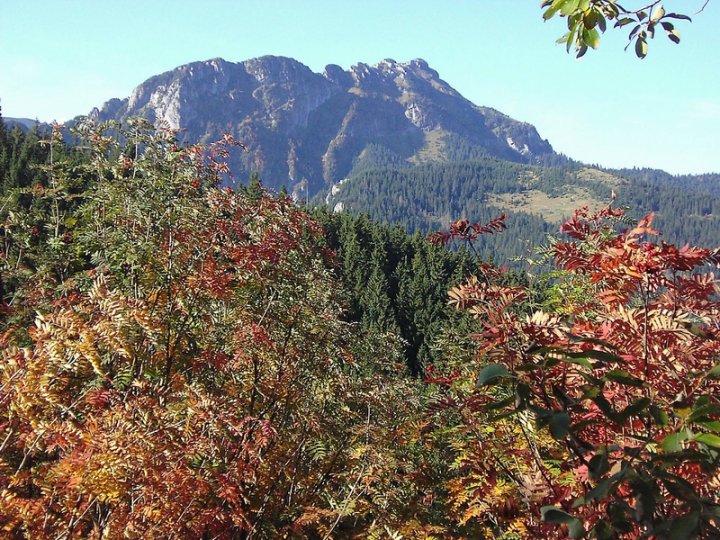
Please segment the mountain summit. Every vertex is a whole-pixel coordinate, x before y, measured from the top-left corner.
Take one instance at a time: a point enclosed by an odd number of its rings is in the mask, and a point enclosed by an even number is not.
[[[399,167],[488,156],[525,163],[554,154],[551,144],[541,138],[532,125],[516,121],[493,109],[474,105],[445,82],[424,60],[416,59],[402,64],[388,58],[373,66],[360,63],[346,70],[336,65],[328,65],[320,75],[292,58],[265,56],[236,63],[219,58],[187,64],[149,79],[137,87],[128,98],[111,100],[88,115],[95,120],[124,120],[132,116],[142,116],[172,128],[186,128],[189,141],[208,142],[230,133],[247,146],[248,152],[236,157],[232,166],[242,179],[250,172],[259,172],[267,186],[285,184],[297,194],[313,194],[359,170],[390,166]]]

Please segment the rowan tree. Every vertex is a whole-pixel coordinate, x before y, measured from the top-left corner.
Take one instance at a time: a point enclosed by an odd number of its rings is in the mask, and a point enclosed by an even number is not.
[[[27,273],[26,291],[42,291],[42,300],[28,304],[34,320],[28,321],[26,307],[6,304],[9,317],[0,341],[0,529],[11,538],[238,538],[317,535],[327,538],[348,530],[366,536],[388,530],[432,530],[422,498],[430,487],[423,484],[422,452],[409,453],[404,442],[419,438],[421,405],[416,383],[405,378],[400,343],[345,322],[335,282],[321,249],[319,225],[286,197],[268,196],[259,185],[253,194],[218,187],[229,173],[224,161],[234,142],[230,137],[208,148],[179,146],[172,131],[154,130],[138,119],[129,126],[80,126],[89,148],[81,173],[94,175],[77,213],[72,236],[64,238],[63,249],[84,254],[90,268],[72,272]],[[58,188],[45,194],[51,207],[65,193]],[[4,226],[8,245],[14,245],[16,228]],[[57,270],[54,258],[45,263]]]
[[[440,408],[454,411],[456,465],[461,474],[450,486],[459,520],[484,524],[491,535],[613,538],[715,538],[720,532],[720,468],[720,408],[719,393],[720,309],[717,277],[704,266],[720,263],[719,251],[653,241],[657,236],[650,214],[632,228],[618,231],[615,223],[624,212],[608,207],[594,214],[582,208],[560,229],[570,238],[550,246],[560,277],[585,283],[585,295],[567,296],[561,310],[549,312],[535,306],[527,287],[502,285],[500,270],[484,266],[481,275],[450,291],[451,303],[478,318],[472,337],[476,344],[475,354],[429,379],[447,389]],[[473,229],[462,223],[444,237],[467,235]]]

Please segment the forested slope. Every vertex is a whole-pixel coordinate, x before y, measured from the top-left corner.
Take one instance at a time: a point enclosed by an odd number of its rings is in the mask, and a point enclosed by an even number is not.
[[[487,158],[480,160],[426,165],[410,168],[365,170],[338,184],[323,200],[330,208],[368,214],[373,220],[400,225],[410,232],[428,233],[448,226],[457,219],[466,218],[472,221],[487,221],[503,212],[508,214],[508,230],[505,234],[480,239],[478,247],[482,253],[490,255],[498,262],[506,263],[516,257],[529,255],[529,247],[542,244],[547,233],[555,233],[562,222],[568,218],[575,207],[586,205],[598,209],[609,204],[614,194],[613,204],[628,207],[630,217],[637,219],[650,212],[656,212],[656,222],[669,242],[714,246],[717,242],[717,232],[720,228],[720,198],[709,191],[688,188],[682,184],[647,180],[630,174],[626,177],[572,162],[554,166],[535,166]]]

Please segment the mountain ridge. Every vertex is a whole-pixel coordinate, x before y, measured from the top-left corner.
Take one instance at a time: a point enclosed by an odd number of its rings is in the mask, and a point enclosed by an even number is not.
[[[151,77],[136,87],[126,99],[113,98],[87,115],[95,121],[115,120],[123,121],[132,116],[142,116],[171,128],[187,129],[186,137],[194,142],[208,142],[229,132],[246,145],[249,152],[230,163],[237,174],[260,173],[267,186],[276,187],[286,183],[295,193],[305,188],[312,195],[349,176],[365,152],[379,151],[389,159],[413,165],[427,162],[450,161],[447,155],[460,146],[475,154],[528,163],[539,158],[556,156],[549,142],[541,138],[534,126],[513,119],[494,109],[473,104],[447,83],[422,58],[400,63],[387,58],[374,65],[359,62],[346,70],[334,64],[327,65],[322,73],[316,73],[296,59],[278,56],[265,56],[238,62],[231,62],[218,58],[190,63]]]

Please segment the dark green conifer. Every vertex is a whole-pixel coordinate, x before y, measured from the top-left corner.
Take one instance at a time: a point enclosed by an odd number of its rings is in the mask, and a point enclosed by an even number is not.
[[[253,172],[250,176],[247,188],[245,190],[247,195],[250,200],[257,201],[261,199],[263,195],[264,189],[259,175],[257,172]]]

